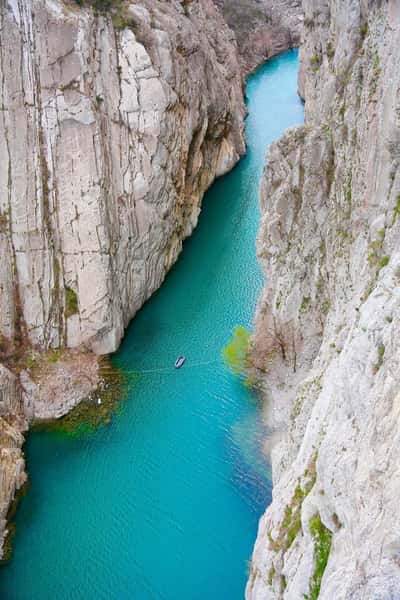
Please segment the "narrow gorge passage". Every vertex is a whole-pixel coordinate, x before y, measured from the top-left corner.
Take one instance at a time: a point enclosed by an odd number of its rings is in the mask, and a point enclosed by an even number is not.
[[[0,597],[5,600],[76,600],[81,598],[190,600],[209,598],[233,600],[244,596],[248,562],[256,536],[258,520],[270,500],[271,489],[267,465],[261,450],[264,433],[257,399],[222,365],[221,352],[236,324],[251,327],[256,301],[263,279],[255,255],[255,239],[259,222],[258,188],[267,146],[288,127],[303,121],[303,107],[296,94],[298,61],[297,52],[289,52],[269,62],[249,78],[247,87],[249,116],[247,120],[248,153],[233,172],[216,182],[206,195],[199,225],[161,289],[136,316],[113,362],[126,372],[130,385],[129,396],[110,424],[89,435],[72,438],[52,433],[31,433],[26,448],[31,485],[17,515],[13,560],[0,572]],[[186,365],[177,372],[172,365],[179,354],[187,355]]]

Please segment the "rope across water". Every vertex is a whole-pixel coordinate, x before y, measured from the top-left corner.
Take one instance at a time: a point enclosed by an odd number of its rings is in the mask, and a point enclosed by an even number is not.
[[[167,367],[161,367],[152,369],[140,370],[142,371],[131,370],[124,368],[124,374],[134,375],[138,375],[154,373],[171,372],[176,372],[174,366]],[[186,363],[184,367],[186,369],[195,368],[206,365],[219,363],[221,359],[215,359],[213,360],[205,361],[189,364]]]

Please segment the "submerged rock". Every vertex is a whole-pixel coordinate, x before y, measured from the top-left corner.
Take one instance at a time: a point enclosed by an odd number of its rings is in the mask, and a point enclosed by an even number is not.
[[[252,359],[263,378],[269,425],[276,431],[271,455],[274,486],[273,501],[260,522],[246,595],[248,599],[286,598],[355,599],[398,598],[400,587],[397,492],[400,485],[398,465],[400,458],[399,411],[400,357],[399,353],[400,317],[399,275],[400,271],[400,144],[400,7],[398,2],[328,1],[305,0],[304,44],[301,49],[300,90],[306,101],[306,126],[288,131],[269,151],[261,192],[262,220],[258,241],[258,253],[266,275],[266,284],[257,309]]]

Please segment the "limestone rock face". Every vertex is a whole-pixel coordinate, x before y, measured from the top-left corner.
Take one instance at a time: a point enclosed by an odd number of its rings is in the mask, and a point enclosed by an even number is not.
[[[108,13],[95,14],[87,0],[83,7],[73,0],[8,0],[0,5],[0,361],[15,369],[17,377],[0,364],[0,556],[7,531],[6,517],[9,505],[26,478],[22,451],[23,433],[31,419],[59,418],[100,385],[97,355],[115,351],[130,319],[160,284],[197,222],[203,195],[214,179],[231,169],[245,149],[243,85],[235,38],[211,0],[164,0],[116,1]],[[60,348],[60,357],[50,362],[52,348]]]
[[[236,35],[243,69],[246,74],[250,72],[267,59],[285,50],[299,46],[303,15],[301,0],[214,0],[215,4],[219,7],[225,19]]]
[[[22,393],[16,377],[6,368],[0,365],[0,560],[3,556],[3,542],[8,533],[7,526],[7,517],[9,506],[18,490],[26,481],[25,463],[22,451],[22,447],[24,440],[23,433],[27,427],[27,420],[24,413],[24,406]]]
[[[0,256],[0,333],[6,341],[22,335],[37,348],[85,346],[100,355],[116,350],[129,320],[159,285],[181,250],[183,239],[191,233],[198,220],[203,193],[216,177],[229,171],[244,151],[243,125],[244,109],[241,77],[234,38],[211,0],[191,2],[151,0],[121,3],[109,13],[97,15],[89,8],[81,8],[74,1],[48,0],[11,0],[0,5]]]
[[[304,0],[305,15],[299,86],[306,103],[306,125],[289,131],[270,149],[261,192],[262,219],[257,250],[266,275],[266,284],[257,309],[252,356],[261,378],[272,442],[273,502],[261,520],[246,595],[249,600],[284,598],[294,600],[317,596],[322,600],[353,600],[398,598],[400,586],[398,523],[398,491],[400,487],[400,392],[400,69],[400,4],[395,0],[371,2],[364,0]],[[320,581],[317,564],[324,574]],[[320,541],[325,540],[325,556]]]

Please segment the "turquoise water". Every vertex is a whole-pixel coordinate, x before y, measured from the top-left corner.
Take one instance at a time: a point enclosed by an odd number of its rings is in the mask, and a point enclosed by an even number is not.
[[[109,425],[88,436],[70,438],[54,433],[34,433],[29,436],[26,446],[31,483],[28,495],[22,500],[18,515],[13,561],[0,572],[0,596],[2,600],[152,599],[185,600],[205,599],[232,600],[243,598],[247,564],[256,535],[258,519],[271,499],[271,489],[267,465],[260,449],[264,433],[258,404],[252,393],[228,372],[220,360],[221,352],[237,323],[250,327],[262,279],[255,255],[255,238],[259,220],[258,189],[266,148],[288,126],[302,122],[304,112],[296,94],[297,52],[289,52],[269,62],[249,79],[247,88],[249,115],[247,120],[248,154],[230,174],[216,182],[206,195],[198,229],[185,244],[183,254],[160,290],[135,317],[113,362],[124,369],[132,384],[128,399]],[[186,365],[178,372],[172,366],[179,353],[187,355]]]

